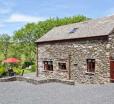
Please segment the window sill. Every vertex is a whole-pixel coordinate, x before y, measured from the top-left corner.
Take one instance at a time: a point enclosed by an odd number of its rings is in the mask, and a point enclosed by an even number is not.
[[[47,70],[43,70],[43,72],[49,72],[53,73],[53,71]]]
[[[85,74],[88,75],[95,75],[95,72],[87,72],[86,70]]]
[[[64,72],[68,72],[68,70],[59,70],[57,71]]]

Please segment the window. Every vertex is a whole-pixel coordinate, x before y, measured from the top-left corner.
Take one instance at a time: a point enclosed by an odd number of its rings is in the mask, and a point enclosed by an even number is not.
[[[44,70],[54,71],[53,70],[53,62],[51,61],[44,61]]]
[[[75,31],[79,28],[74,28],[68,33],[72,33],[77,32]]]
[[[58,63],[59,69],[64,70],[66,70],[66,63]]]
[[[95,59],[87,59],[87,72],[95,72]]]

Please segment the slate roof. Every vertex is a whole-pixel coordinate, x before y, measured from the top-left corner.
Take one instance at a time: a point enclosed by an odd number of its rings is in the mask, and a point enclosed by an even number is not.
[[[113,16],[105,17],[97,19],[85,21],[86,22],[75,23],[67,25],[60,26],[58,27],[54,27],[53,29],[46,33],[46,34],[36,41],[37,42],[45,42],[52,41],[72,39],[85,38],[89,37],[102,36],[108,35],[113,31],[114,27],[114,14]],[[76,29],[74,33],[68,33],[74,29],[75,27]]]

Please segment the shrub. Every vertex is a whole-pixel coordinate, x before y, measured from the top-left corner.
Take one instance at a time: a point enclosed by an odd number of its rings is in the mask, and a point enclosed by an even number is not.
[[[29,67],[29,66],[34,64],[31,60],[30,62],[28,61],[27,63],[27,61],[23,63],[22,67],[23,69],[27,67]]]
[[[35,72],[36,70],[36,65],[32,65],[31,68],[31,72]]]
[[[4,75],[6,72],[5,73],[5,68],[1,66],[0,67],[0,75]]]
[[[13,70],[16,74],[16,75],[20,75],[22,73],[22,69],[14,67]]]

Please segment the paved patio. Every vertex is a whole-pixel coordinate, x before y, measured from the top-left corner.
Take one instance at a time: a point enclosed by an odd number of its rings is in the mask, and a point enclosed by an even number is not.
[[[39,80],[52,78],[59,79],[61,77],[57,76],[49,75],[51,76],[47,75],[43,74],[45,73],[39,73],[38,77],[36,77],[36,73],[29,73],[25,74],[22,76],[31,78],[35,79],[39,79]],[[66,80],[68,80],[68,78],[63,78]]]
[[[29,73],[22,75],[25,77],[36,79],[42,80],[43,79],[48,79],[50,77],[47,77],[43,74],[41,73],[37,76],[39,77],[36,77],[36,73]]]
[[[14,82],[0,82],[0,104],[114,104],[114,84],[100,85],[79,85],[79,84],[74,86],[70,85],[66,85],[58,83],[52,83],[37,85],[30,84],[25,82],[20,82],[16,81]]]

